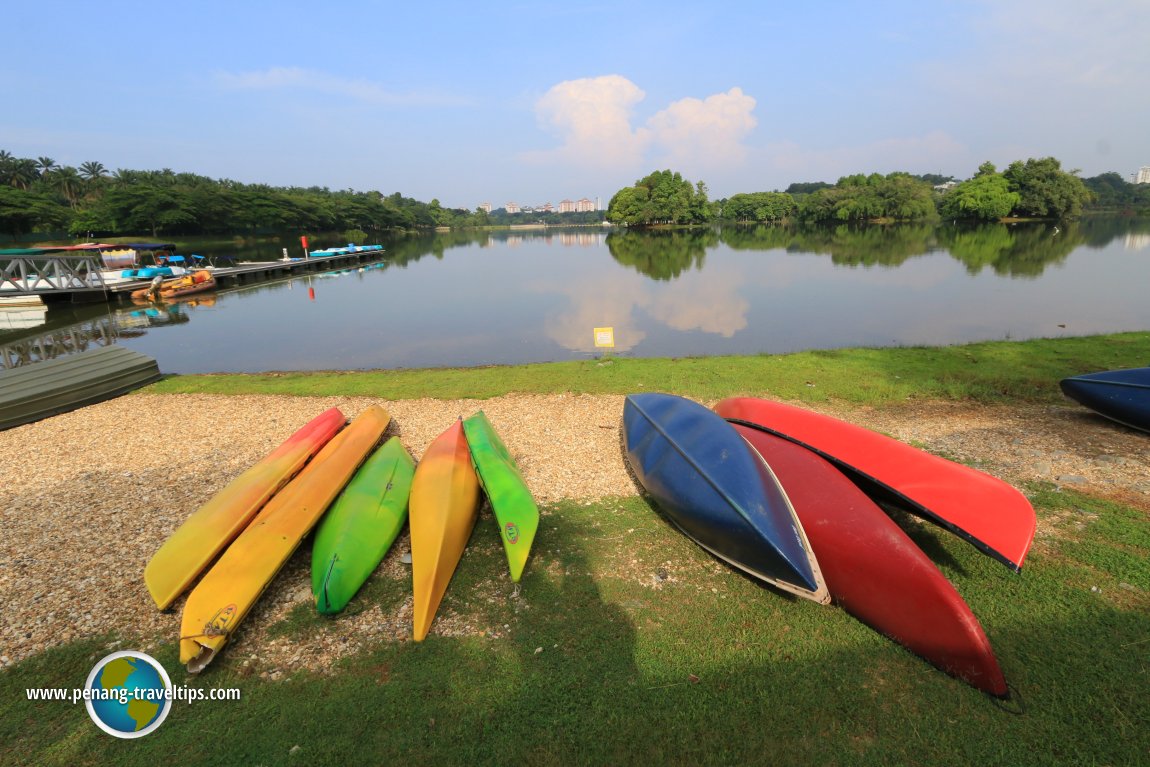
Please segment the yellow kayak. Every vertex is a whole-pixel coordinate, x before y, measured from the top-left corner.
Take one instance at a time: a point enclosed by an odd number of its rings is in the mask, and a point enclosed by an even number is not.
[[[369,454],[378,444],[390,420],[388,413],[380,406],[372,405],[326,445],[306,468],[270,501],[224,553],[189,595],[183,614],[180,643],[180,659],[192,674],[200,671],[212,660],[273,578]]]
[[[255,515],[347,422],[340,409],[331,408],[315,418],[288,438],[280,447],[240,475],[190,516],[164,543],[147,564],[144,574],[145,583],[159,609],[166,609],[248,524]]]
[[[426,637],[438,607],[460,559],[477,519],[479,506],[479,485],[460,420],[431,443],[417,467],[411,489],[409,508],[414,603],[413,632],[415,641],[422,641]]]

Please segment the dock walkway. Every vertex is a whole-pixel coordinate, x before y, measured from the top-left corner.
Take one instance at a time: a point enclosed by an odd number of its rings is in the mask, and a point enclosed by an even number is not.
[[[102,279],[98,262],[90,255],[62,255],[54,254],[9,256],[0,266],[0,298],[38,297],[46,303],[80,303],[128,301],[132,291],[147,287],[151,280],[135,280],[120,282],[106,282]],[[252,283],[294,274],[324,272],[379,261],[385,256],[382,249],[366,249],[304,258],[263,262],[240,262],[235,267],[211,268],[218,286],[225,287]]]

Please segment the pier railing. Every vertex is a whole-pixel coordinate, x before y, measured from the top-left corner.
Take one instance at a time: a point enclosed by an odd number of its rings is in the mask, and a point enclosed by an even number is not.
[[[0,257],[0,295],[10,290],[28,293],[33,292],[74,291],[78,289],[105,289],[99,258],[91,255],[58,255],[28,255]]]

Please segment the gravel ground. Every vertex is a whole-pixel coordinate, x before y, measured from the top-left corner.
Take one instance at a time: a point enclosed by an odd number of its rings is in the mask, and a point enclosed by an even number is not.
[[[0,433],[0,615],[0,666],[9,665],[51,646],[84,637],[116,634],[141,650],[178,637],[182,598],[169,613],[157,612],[144,586],[141,573],[148,558],[191,512],[323,409],[336,405],[351,419],[376,399],[135,394]],[[1002,407],[930,403],[878,410],[823,406],[815,408],[977,467],[1016,485],[1040,478],[1150,509],[1150,436],[1116,426],[1073,405]],[[383,403],[393,417],[387,436],[398,435],[416,459],[454,419],[483,408],[509,448],[538,502],[634,495],[637,491],[620,452],[621,396],[511,395],[488,400],[409,400]],[[272,679],[297,666],[321,669],[367,642],[410,637],[411,600],[389,615],[375,607],[345,618],[310,641],[269,636],[267,629],[297,605],[311,602],[308,552],[301,547],[265,593],[226,655]],[[405,533],[382,564],[385,571],[400,578],[408,568],[399,559],[408,547]],[[456,635],[476,630],[456,616],[440,614],[433,631]],[[1050,531],[1040,524],[1037,547]]]

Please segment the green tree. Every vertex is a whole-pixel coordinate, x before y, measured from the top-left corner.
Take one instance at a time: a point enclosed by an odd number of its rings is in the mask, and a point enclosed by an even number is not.
[[[1074,172],[1063,171],[1059,161],[1052,157],[1037,159],[1030,158],[1024,163],[1020,161],[1013,162],[1003,174],[1009,183],[1011,190],[1019,194],[1020,199],[1014,209],[1019,216],[1039,218],[1076,218],[1081,214],[1083,205],[1091,199],[1090,192]]]
[[[992,164],[984,163],[974,178],[963,182],[943,196],[939,206],[942,214],[949,218],[994,221],[1007,216],[1019,204],[1020,198],[1019,194],[1011,190],[1010,183],[1002,174],[995,172]],[[984,170],[989,165],[989,171]]]
[[[633,226],[646,226],[658,224],[699,224],[709,221],[713,211],[708,201],[706,185],[702,182],[695,186],[676,172],[665,170],[654,172],[636,182],[634,186],[619,190],[609,203],[606,217],[608,221]]]

